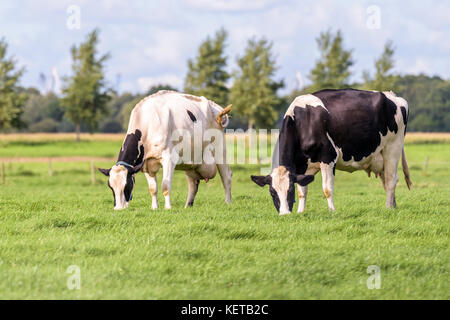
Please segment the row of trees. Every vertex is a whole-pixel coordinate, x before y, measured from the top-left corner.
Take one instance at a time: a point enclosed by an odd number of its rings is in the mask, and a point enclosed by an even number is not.
[[[231,126],[242,127],[246,125],[250,128],[254,126],[265,128],[273,127],[289,104],[296,96],[328,88],[346,88],[350,87],[363,90],[392,91],[403,97],[409,102],[410,114],[408,129],[416,131],[450,131],[450,81],[424,75],[400,75],[392,73],[395,64],[394,55],[395,51],[392,41],[387,41],[381,54],[374,62],[375,72],[363,71],[362,82],[350,82],[353,74],[351,67],[355,64],[352,50],[345,48],[342,32],[323,31],[316,40],[320,56],[308,75],[311,85],[297,89],[285,96],[280,96],[277,91],[284,86],[284,82],[274,79],[277,68],[275,57],[272,52],[272,43],[264,39],[250,39],[243,55],[237,58],[237,69],[231,74],[226,73],[227,59],[224,53],[227,36],[225,30],[219,30],[212,39],[208,37],[201,45],[197,57],[188,62],[189,69],[184,90],[190,93],[210,97],[223,105],[233,103],[233,115]],[[226,84],[232,79],[232,84],[229,89]]]
[[[189,60],[183,91],[192,94],[205,96],[223,106],[233,103],[232,127],[256,127],[269,128],[275,126],[290,102],[295,96],[327,88],[353,88],[384,91],[390,89],[408,100],[411,112],[409,129],[420,131],[450,131],[450,81],[436,77],[409,75],[402,76],[393,74],[394,60],[394,47],[391,41],[387,42],[379,58],[375,60],[375,74],[364,71],[361,83],[351,83],[352,67],[355,63],[352,50],[345,48],[341,32],[323,31],[316,40],[320,56],[308,75],[311,85],[297,89],[285,96],[279,95],[279,89],[284,88],[284,82],[275,78],[277,66],[271,42],[264,38],[249,40],[243,54],[237,57],[235,70],[228,71],[228,59],[225,53],[228,33],[222,29],[201,43],[195,58]],[[85,42],[71,48],[72,63],[72,76],[65,78],[61,98],[51,92],[44,95],[34,88],[25,89],[19,85],[24,69],[17,69],[15,59],[7,56],[7,44],[5,40],[0,40],[0,127],[1,131],[24,130],[35,132],[77,132],[77,140],[81,131],[119,132],[126,130],[131,110],[140,99],[161,89],[177,90],[167,85],[154,86],[142,94],[118,93],[108,87],[104,74],[105,64],[111,55],[98,53],[99,31],[95,30],[88,35]]]

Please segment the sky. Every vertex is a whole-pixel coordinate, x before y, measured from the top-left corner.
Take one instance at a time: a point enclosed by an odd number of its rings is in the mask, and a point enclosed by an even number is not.
[[[379,57],[387,40],[392,40],[395,47],[395,72],[402,74],[415,74],[424,73],[450,79],[450,0],[393,1],[269,0],[169,0],[164,1],[142,0],[129,1],[109,0],[88,1],[80,0],[2,0],[0,4],[0,35],[9,43],[9,54],[14,55],[20,66],[24,66],[26,71],[22,78],[22,85],[40,88],[49,87],[53,73],[56,91],[60,87],[62,78],[71,74],[70,47],[86,39],[87,34],[95,28],[100,28],[99,54],[109,52],[111,56],[106,65],[106,76],[110,86],[122,92],[143,92],[153,85],[167,83],[181,90],[187,70],[187,60],[196,56],[198,47],[205,38],[214,34],[219,28],[224,27],[229,33],[226,50],[228,57],[228,72],[235,70],[237,57],[243,54],[248,39],[265,37],[273,42],[273,52],[277,59],[278,68],[276,78],[285,80],[285,92],[309,83],[308,75],[319,55],[315,39],[325,30],[342,30],[345,47],[353,50],[353,81],[360,80],[364,69],[373,72],[375,59]],[[47,84],[40,81],[40,73],[47,75]]]

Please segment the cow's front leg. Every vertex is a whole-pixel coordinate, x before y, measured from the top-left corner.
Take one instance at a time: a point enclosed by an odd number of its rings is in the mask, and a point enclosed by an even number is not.
[[[328,164],[322,163],[321,162],[320,167],[322,176],[322,180],[323,192],[328,202],[328,206],[330,210],[335,210],[333,199],[334,183],[334,168],[335,164],[333,163]]]
[[[171,209],[170,197],[171,189],[171,185],[175,168],[176,163],[172,160],[169,149],[168,151],[163,152],[162,157],[163,178],[162,185],[162,190],[165,200],[165,209]]]
[[[301,213],[303,213],[305,210],[306,202],[306,198],[308,191],[308,186],[301,186],[299,183],[298,186],[297,191],[299,200],[298,211],[296,212]]]
[[[193,206],[194,200],[198,190],[199,185],[199,181],[200,180],[192,178],[186,171],[186,175],[188,184],[188,194],[185,206],[185,208]]]
[[[232,172],[228,164],[217,164],[217,166],[222,182],[225,192],[225,201],[227,204],[231,203],[231,190],[232,176]]]
[[[145,175],[148,183],[149,189],[149,191],[152,197],[152,209],[156,209],[158,208],[157,193],[157,182],[156,173],[147,173],[146,171]]]

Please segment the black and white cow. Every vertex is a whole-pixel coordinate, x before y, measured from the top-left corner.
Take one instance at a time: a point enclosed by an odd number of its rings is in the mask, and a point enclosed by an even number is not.
[[[162,190],[165,200],[165,209],[171,209],[170,197],[172,181],[174,170],[181,170],[185,171],[188,183],[188,196],[185,207],[192,206],[201,180],[207,181],[215,177],[217,169],[221,177],[225,193],[225,203],[231,203],[231,171],[226,161],[226,147],[223,129],[228,125],[229,121],[227,113],[231,111],[231,105],[224,109],[212,101],[205,98],[171,91],[160,91],[141,100],[134,108],[131,114],[127,134],[120,151],[117,163],[110,169],[98,169],[108,177],[108,186],[112,189],[114,198],[114,209],[119,210],[128,207],[134,185],[134,175],[141,170],[145,173],[152,198],[152,209],[158,208],[156,175],[161,166],[163,170]],[[210,149],[211,144],[203,140],[205,136],[217,142],[219,149]],[[179,137],[183,138],[186,148],[178,148],[180,144]],[[199,157],[197,162],[192,160],[196,153]],[[200,141],[196,142],[197,135]]]
[[[313,176],[321,170],[323,192],[328,201],[328,209],[335,210],[333,196],[335,169],[351,172],[364,169],[369,175],[373,171],[376,176],[380,176],[387,195],[386,206],[396,208],[395,189],[398,179],[398,162],[402,157],[402,165],[408,189],[411,184],[404,148],[404,140],[408,116],[408,106],[407,101],[391,92],[364,91],[351,89],[325,90],[297,97],[292,103],[285,114],[273,159],[274,166],[271,174],[266,176],[251,176],[252,180],[260,186],[269,185],[274,204],[280,214],[289,214],[292,210],[295,197],[295,184],[298,184],[299,207],[297,212],[303,212],[305,208],[307,189],[307,184],[313,180]]]

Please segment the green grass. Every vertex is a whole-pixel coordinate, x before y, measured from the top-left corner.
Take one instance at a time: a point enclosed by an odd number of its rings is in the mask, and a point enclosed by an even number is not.
[[[76,143],[72,141],[56,141],[48,140],[46,141],[13,141],[0,143],[0,157],[55,157],[62,156],[66,157],[75,156],[117,157],[122,141],[87,141],[87,140]]]
[[[171,211],[150,209],[150,199],[144,175],[138,174],[131,208],[117,212],[112,210],[112,195],[106,184],[106,178],[98,172],[95,186],[90,183],[89,163],[53,163],[54,176],[49,177],[46,163],[7,163],[6,185],[0,186],[0,299],[89,299],[132,299],[348,299],[450,299],[449,272],[449,241],[450,173],[445,163],[450,157],[450,144],[419,144],[406,146],[414,187],[408,192],[402,176],[397,189],[398,210],[386,209],[384,191],[379,180],[359,171],[352,174],[337,171],[335,198],[336,212],[330,212],[321,191],[320,173],[311,185],[305,214],[277,215],[267,190],[250,182],[249,175],[259,173],[258,166],[233,166],[232,204],[226,207],[219,177],[206,184],[202,182],[193,208],[183,209],[187,191],[184,173],[177,172],[174,179]],[[65,142],[66,146],[26,145],[16,146],[20,156],[43,154],[51,150],[62,155],[77,150],[77,155],[116,156],[120,142],[91,149],[98,142],[88,142],[80,149],[74,144]],[[369,290],[366,285],[368,265],[378,265],[381,270],[381,290]],[[81,268],[81,290],[68,290],[66,270],[72,264]],[[430,158],[427,173],[423,169],[426,155]],[[108,168],[112,163],[95,163]],[[164,203],[160,194],[160,207]]]
[[[105,137],[101,135],[95,140],[96,135],[84,137],[82,141],[75,143],[74,138],[69,135],[58,136],[57,134],[53,135],[46,135],[39,139],[39,133],[35,137],[31,136],[29,141],[24,138],[17,140],[10,140],[15,136],[0,136],[0,154],[0,158],[21,157],[75,157],[79,156],[116,158],[123,140],[123,134],[109,136]],[[450,139],[448,134],[441,134],[444,138],[439,136],[430,138],[426,140],[419,135],[413,135],[410,142],[406,146],[407,150],[411,145],[415,149],[419,148],[422,156],[438,157],[447,159],[450,155],[448,149],[446,154],[442,154],[441,149],[441,145],[448,145],[448,142],[442,143],[439,139]],[[245,146],[244,138],[241,136],[235,138],[230,135],[227,138],[227,150],[235,150],[240,159],[246,155],[251,157],[255,157],[257,143],[253,142],[253,148],[249,156],[249,150],[245,151]],[[269,155],[271,154],[270,147],[270,142],[266,142],[269,149]],[[266,153],[262,157],[267,158]]]

